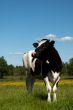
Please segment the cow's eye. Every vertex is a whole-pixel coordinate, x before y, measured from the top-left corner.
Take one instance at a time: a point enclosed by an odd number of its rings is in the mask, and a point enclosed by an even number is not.
[[[35,52],[39,51],[38,47],[37,49],[36,47]]]

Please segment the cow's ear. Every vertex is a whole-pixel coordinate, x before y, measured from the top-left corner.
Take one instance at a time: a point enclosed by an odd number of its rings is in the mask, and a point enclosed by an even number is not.
[[[33,45],[36,49],[38,45],[38,43],[33,43]]]
[[[51,46],[54,46],[55,41],[51,40],[53,41],[50,42]]]

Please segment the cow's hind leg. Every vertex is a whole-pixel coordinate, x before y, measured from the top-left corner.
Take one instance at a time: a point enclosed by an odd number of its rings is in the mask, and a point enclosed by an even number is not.
[[[48,79],[48,76],[44,78],[45,83],[48,94],[48,102],[51,102],[51,88],[50,83]]]
[[[27,72],[26,79],[26,87],[29,93],[30,92],[31,92],[33,88],[34,83],[34,79],[35,79],[33,75]]]

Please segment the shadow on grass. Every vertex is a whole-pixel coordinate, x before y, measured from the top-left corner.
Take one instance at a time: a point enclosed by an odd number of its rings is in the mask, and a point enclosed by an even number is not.
[[[45,94],[40,93],[36,93],[35,95],[34,93],[34,97],[41,100],[45,100],[46,101],[47,99],[47,95]]]

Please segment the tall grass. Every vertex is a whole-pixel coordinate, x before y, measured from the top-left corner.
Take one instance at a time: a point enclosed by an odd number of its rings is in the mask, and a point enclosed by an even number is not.
[[[47,101],[47,93],[45,87],[45,85],[40,83],[41,84],[35,84],[34,89],[33,87],[33,91],[32,93],[28,93],[26,90],[25,86],[0,86],[0,110],[73,110],[73,84],[60,84],[57,92],[58,93],[58,97],[57,95],[58,99],[56,103],[55,101],[53,104],[53,101],[50,105]]]

